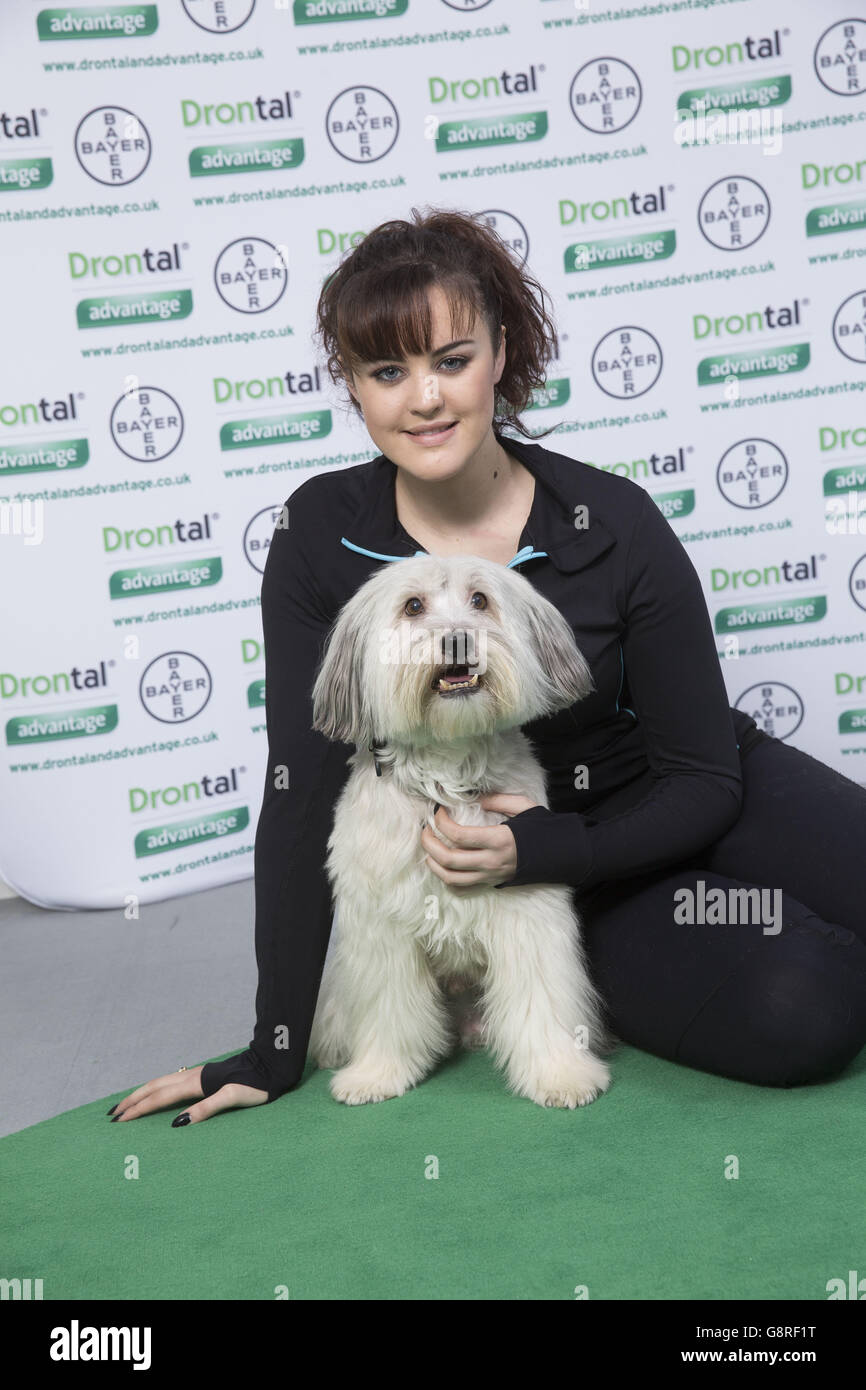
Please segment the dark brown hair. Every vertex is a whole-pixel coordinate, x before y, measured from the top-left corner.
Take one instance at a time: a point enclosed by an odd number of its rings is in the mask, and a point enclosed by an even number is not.
[[[324,343],[329,374],[335,385],[346,381],[341,361],[353,375],[362,362],[427,353],[432,349],[428,292],[434,284],[448,296],[454,338],[462,336],[478,315],[486,323],[495,357],[500,337],[500,324],[505,324],[506,363],[495,389],[493,426],[497,429],[507,425],[530,439],[551,431],[528,431],[518,418],[529,402],[532,389],[544,386],[547,362],[559,352],[555,327],[544,305],[545,290],[519,266],[503,240],[479,214],[429,208],[424,216],[413,206],[412,221],[390,220],[376,226],[348,253],[322,287],[317,307],[317,331]],[[360,416],[360,407],[350,395],[351,404]]]

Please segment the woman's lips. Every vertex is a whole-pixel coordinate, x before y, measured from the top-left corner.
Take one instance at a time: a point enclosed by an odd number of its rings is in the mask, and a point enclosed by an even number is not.
[[[406,430],[407,435],[415,441],[428,446],[436,445],[451,438],[458,422],[455,422],[447,428],[438,430],[434,433],[420,435]]]

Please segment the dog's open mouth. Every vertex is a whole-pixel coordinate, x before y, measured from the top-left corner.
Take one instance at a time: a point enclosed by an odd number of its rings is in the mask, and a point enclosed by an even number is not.
[[[467,664],[453,664],[442,667],[431,683],[431,687],[441,696],[463,695],[475,692],[481,688],[481,678],[478,673],[470,676]]]

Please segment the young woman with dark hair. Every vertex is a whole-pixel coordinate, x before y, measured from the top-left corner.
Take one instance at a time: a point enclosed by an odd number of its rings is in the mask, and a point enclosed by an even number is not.
[[[574,886],[591,972],[605,999],[612,1031],[623,1041],[680,1064],[761,1085],[791,1086],[837,1075],[866,1044],[866,790],[810,756],[764,733],[749,714],[729,707],[707,607],[696,571],[671,527],[642,486],[542,446],[520,419],[557,346],[543,291],[479,215],[413,209],[413,220],[384,222],[349,253],[322,289],[316,314],[333,382],[341,383],[381,453],[368,463],[308,478],[291,494],[273,536],[262,583],[268,758],[255,850],[256,952],[259,973],[254,1038],[243,1054],[158,1077],[113,1107],[115,1121],[186,1103],[174,1124],[196,1122],[229,1108],[272,1102],[300,1082],[331,929],[332,909],[324,858],[334,809],[353,749],[312,731],[311,691],[326,636],[340,608],[375,569],[419,552],[473,553],[516,568],[566,616],[593,674],[596,691],[571,709],[524,728],[548,773],[550,809],[503,789],[482,803],[508,817],[504,824],[469,829],[439,810],[436,823],[458,847],[452,850],[425,829],[418,836],[432,870],[449,886],[565,883]],[[704,902],[714,889],[717,903],[776,905],[774,916],[747,911],[690,922],[679,905]]]

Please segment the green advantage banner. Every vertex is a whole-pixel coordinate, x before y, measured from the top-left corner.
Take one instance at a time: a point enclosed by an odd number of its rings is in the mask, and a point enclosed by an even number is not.
[[[0,391],[0,582],[3,594],[0,873],[17,892],[42,907],[125,909],[249,876],[267,760],[260,581],[282,505],[309,473],[351,467],[379,452],[334,392],[311,338],[318,290],[344,254],[380,222],[428,205],[481,213],[553,297],[561,353],[527,411],[550,448],[644,485],[686,546],[703,582],[729,698],[766,728],[866,785],[866,20],[848,0],[680,0],[608,5],[582,0],[171,0],[98,4],[5,0],[0,10],[0,188],[4,347]]]

